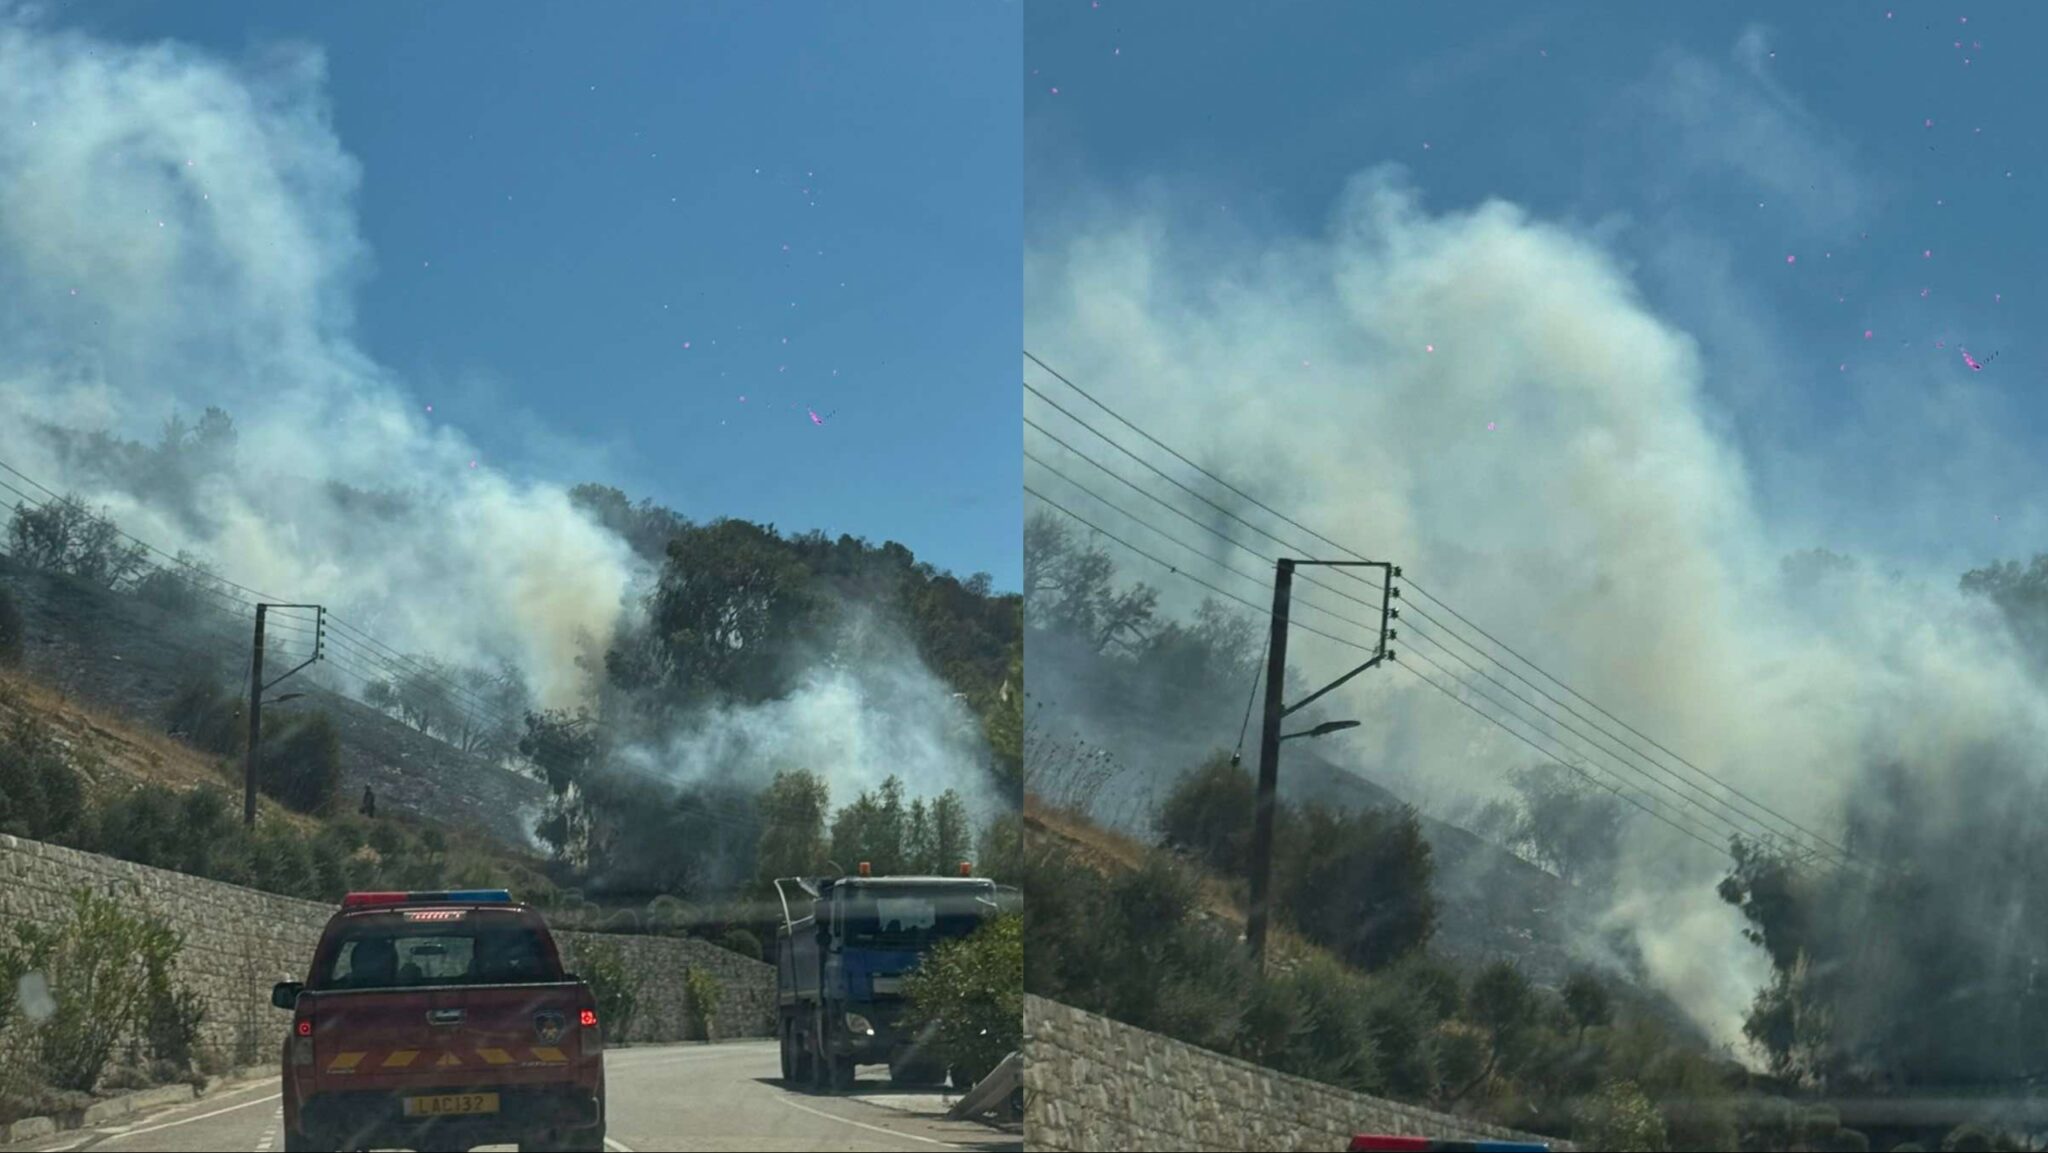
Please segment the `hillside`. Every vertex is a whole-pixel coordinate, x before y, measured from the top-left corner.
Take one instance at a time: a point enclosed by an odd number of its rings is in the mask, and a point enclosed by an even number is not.
[[[24,620],[22,674],[61,700],[78,702],[103,721],[125,720],[127,725],[102,724],[103,730],[131,732],[138,748],[190,749],[150,729],[179,688],[196,676],[239,689],[246,674],[251,638],[244,623],[212,610],[176,613],[133,594],[101,590],[61,575],[26,569],[0,553],[0,585],[12,590]],[[277,709],[321,709],[332,717],[341,733],[342,798],[352,801],[369,785],[381,806],[438,822],[485,831],[512,848],[530,848],[531,816],[541,805],[545,789],[533,779],[485,762],[323,686],[322,668],[317,664],[293,680],[292,689],[308,695]],[[175,753],[162,753],[168,765],[179,763]]]

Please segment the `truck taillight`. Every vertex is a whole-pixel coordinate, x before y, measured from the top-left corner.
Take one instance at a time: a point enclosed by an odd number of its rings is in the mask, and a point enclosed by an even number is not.
[[[300,1018],[296,1024],[296,1032],[299,1037],[311,1037],[313,1030],[313,1024],[310,1018]]]
[[[580,1014],[580,1025],[585,1028],[596,1028],[598,1024],[598,1018],[595,1010],[591,1008],[584,1008]]]
[[[301,1017],[296,1019],[294,1026],[294,1035],[291,1041],[291,1061],[296,1066],[311,1066],[314,1062],[313,1020],[309,1017]]]

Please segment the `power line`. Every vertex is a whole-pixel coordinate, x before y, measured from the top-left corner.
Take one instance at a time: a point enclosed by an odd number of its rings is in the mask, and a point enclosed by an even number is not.
[[[1359,552],[1337,542],[1266,504],[1215,473],[1203,467],[1119,413],[1026,349],[1023,355],[1109,416],[1213,482],[1247,502],[1279,520],[1350,557],[1361,560],[1369,559]],[[1741,797],[1755,807],[1769,813],[1779,821],[1796,829],[1832,849],[1844,859],[1854,859],[1845,849],[1803,825],[1771,809],[1739,789],[1715,776],[1619,719],[1499,640],[1406,576],[1404,580],[1428,599],[1441,607],[1542,675],[1598,711],[1603,715],[1714,783]],[[1162,476],[1167,476],[1164,472],[1091,426],[1026,382],[1024,387],[1098,436]],[[1271,533],[1256,526],[1168,476],[1167,479],[1209,505],[1288,548],[1298,547]],[[1456,636],[1455,631],[1431,618],[1427,618],[1451,635]],[[1646,762],[1656,764],[1655,760],[1637,750]],[[1518,673],[1502,664],[1503,669],[1519,677]],[[1362,580],[1347,570],[1340,570],[1346,575]],[[1583,715],[1571,710],[1583,719]],[[1475,644],[1474,651],[1479,651]]]
[[[1136,546],[1075,513],[1027,485],[1025,491],[1068,517],[1171,572],[1189,579],[1218,594],[1245,606],[1262,615],[1271,617],[1271,611],[1226,590],[1220,588]],[[1362,651],[1373,652],[1376,648],[1327,633],[1308,625],[1296,623],[1295,627]]]
[[[1641,776],[1668,792],[1672,792],[1682,803],[1698,808],[1708,816],[1738,832],[1747,834],[1753,831],[1746,826],[1730,820],[1725,816],[1707,807],[1694,798],[1677,792],[1669,785],[1650,777],[1642,768],[1632,763],[1628,759],[1607,746],[1600,743],[1555,715],[1546,711],[1539,705],[1518,693],[1495,677],[1474,665],[1429,635],[1418,633],[1424,639],[1437,646],[1445,652],[1509,693],[1524,704],[1533,709],[1539,716],[1555,725],[1560,725],[1614,758],[1625,771]],[[1203,555],[1200,551],[1160,529],[1155,525],[1108,500],[1035,455],[1027,448],[1025,454],[1028,459],[1058,476],[1080,490],[1123,515],[1127,518],[1140,524],[1199,555]],[[1728,809],[1743,821],[1756,823],[1758,828],[1768,836],[1777,836],[1781,834],[1748,814],[1741,812],[1720,798],[1714,796],[1690,781],[1684,778],[1636,749],[1637,753],[1647,765],[1693,789],[1709,800]],[[1072,445],[1040,428],[1040,432],[1058,442],[1071,453],[1078,456],[1134,488],[1138,487]],[[1556,703],[1609,738],[1632,749],[1625,740],[1612,733],[1600,728],[1597,722],[1593,722],[1561,702],[1555,702],[1555,698],[1550,698]],[[1207,529],[1235,547],[1250,554],[1263,562],[1272,563],[1273,559],[1213,529]],[[1415,610],[1432,623],[1485,657],[1488,655],[1464,638],[1458,637],[1454,630],[1437,621],[1424,610]],[[1309,606],[1363,628],[1372,629],[1370,625],[1344,617],[1312,602],[1306,602]],[[1264,584],[1263,580],[1250,577],[1240,571],[1212,558],[1204,557],[1233,574],[1245,579]],[[1189,517],[1186,513],[1153,494],[1144,493],[1176,513],[1200,525],[1200,519]],[[1503,666],[1504,670],[1519,677],[1515,670]],[[1026,417],[1027,424],[1031,424],[1035,427],[1035,423]],[[1245,719],[1248,727],[1249,710]],[[1541,691],[1540,686],[1531,686]],[[1139,492],[1146,492],[1140,487]],[[1794,842],[1799,839],[1795,835]],[[1209,526],[1202,525],[1206,530]]]
[[[1550,714],[1543,712],[1541,708],[1483,669],[1479,668],[1427,633],[1411,627],[1410,632],[1414,637],[1427,641],[1446,655],[1462,664],[1535,711],[1541,716],[1611,756],[1625,769],[1643,777],[1651,784],[1656,785],[1673,794],[1681,804],[1694,808],[1739,834],[1747,835],[1752,831],[1744,825],[1708,808],[1693,798],[1677,791],[1671,786],[1648,776],[1636,767],[1580,730]],[[1549,736],[1561,746],[1569,747],[1552,732]],[[1528,718],[1509,712],[1528,724]],[[1495,699],[1494,703],[1505,709],[1509,708]],[[1766,835],[1775,835],[1771,830],[1765,829]],[[1426,660],[1430,660],[1425,654],[1416,653]],[[1751,819],[1739,813],[1746,821]],[[1470,688],[1469,682],[1464,682],[1460,681]],[[1573,749],[1578,754],[1583,750]]]
[[[1625,794],[1540,747],[1524,735],[1510,728],[1459,695],[1400,662],[1395,662],[1396,666],[1402,668],[1418,679],[1470,710],[1483,719],[1522,741],[1544,757],[1581,776],[1649,815],[1659,820],[1722,856],[1731,856],[1729,850],[1708,840],[1697,832],[1668,818],[1660,811],[1649,808],[1629,794]],[[1427,656],[1422,656],[1425,661],[1434,664]]]
[[[1272,560],[1217,529],[1123,476],[1034,421],[1028,415],[1024,417],[1024,424],[1109,476],[1177,515],[1237,548],[1247,552],[1268,563]],[[1325,584],[1304,573],[1297,573],[1297,579],[1377,612],[1378,604]],[[1100,438],[1101,433],[1084,424]],[[1032,457],[1027,448],[1026,457]],[[1282,541],[1283,546],[1293,548]]]
[[[1222,569],[1263,588],[1267,585],[1265,577],[1246,573],[1206,554],[1200,549],[1170,534],[1097,493],[1034,455],[1027,449],[1025,453],[1026,458],[1110,509]],[[1303,598],[1303,605],[1343,622],[1376,633],[1379,627],[1344,615]]]

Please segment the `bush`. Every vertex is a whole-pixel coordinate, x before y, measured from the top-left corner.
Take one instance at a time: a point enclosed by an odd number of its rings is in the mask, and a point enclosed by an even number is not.
[[[15,925],[17,959],[0,967],[44,974],[53,1004],[46,1018],[33,1025],[34,1047],[44,1082],[55,1089],[91,1092],[106,1067],[118,1040],[134,1027],[150,1002],[150,956],[172,957],[182,943],[163,921],[152,916],[134,917],[123,912],[118,902],[83,889],[75,894],[68,919],[51,927],[25,921]]]
[[[727,950],[744,955],[752,959],[760,960],[764,957],[761,939],[748,929],[736,928],[728,931],[720,938],[720,945]]]
[[[687,1022],[691,1040],[715,1041],[714,1030],[719,1004],[723,990],[716,978],[706,970],[692,967],[685,969],[684,978]]]
[[[141,545],[128,543],[111,520],[91,512],[75,497],[68,496],[35,509],[18,503],[9,527],[9,552],[16,560],[31,567],[63,573],[102,589],[122,588],[147,568],[147,552]]]
[[[1616,1081],[1608,1084],[1575,1110],[1572,1136],[1574,1143],[1588,1149],[1660,1153],[1668,1148],[1663,1118],[1637,1085],[1627,1081]]]
[[[15,667],[21,663],[25,645],[25,620],[11,589],[0,587],[0,667]]]
[[[1023,927],[1021,917],[1005,914],[990,921],[965,938],[944,942],[931,952],[905,982],[909,1006],[905,1024],[914,1031],[932,1030],[939,1057],[954,1070],[955,1088],[965,1088],[988,1074],[999,1062],[1022,1046],[1022,998],[1024,986]]]
[[[626,1040],[635,1013],[640,982],[614,942],[586,938],[576,944],[575,961],[579,976],[592,987],[600,1024],[607,1042],[618,1043]]]
[[[164,708],[164,718],[168,732],[198,748],[222,757],[239,757],[245,752],[247,741],[247,722],[240,697],[224,689],[212,677],[200,675],[189,678]]]
[[[15,717],[0,734],[0,831],[32,839],[68,843],[76,837],[86,813],[80,776],[67,751],[41,721],[25,714]]]
[[[326,713],[316,713],[286,729],[272,741],[267,741],[261,757],[260,776],[261,790],[295,811],[319,816],[333,809],[341,774],[339,732]]]
[[[140,956],[144,972],[145,1004],[140,1025],[144,1054],[154,1063],[168,1063],[177,1073],[193,1071],[200,1027],[205,1017],[204,1007],[194,990],[178,987],[172,979],[172,966],[185,941],[183,935],[155,922],[144,936]]]

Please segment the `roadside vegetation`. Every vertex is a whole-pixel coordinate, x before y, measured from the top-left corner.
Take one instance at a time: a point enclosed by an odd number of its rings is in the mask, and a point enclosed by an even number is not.
[[[95,1095],[180,1081],[191,1081],[222,1066],[222,1056],[202,1049],[199,1032],[206,1015],[195,994],[175,980],[174,970],[184,939],[156,914],[130,914],[116,898],[81,890],[73,894],[61,917],[47,922],[16,921],[0,944],[0,1125],[23,1117],[69,1112],[90,1103]]]

